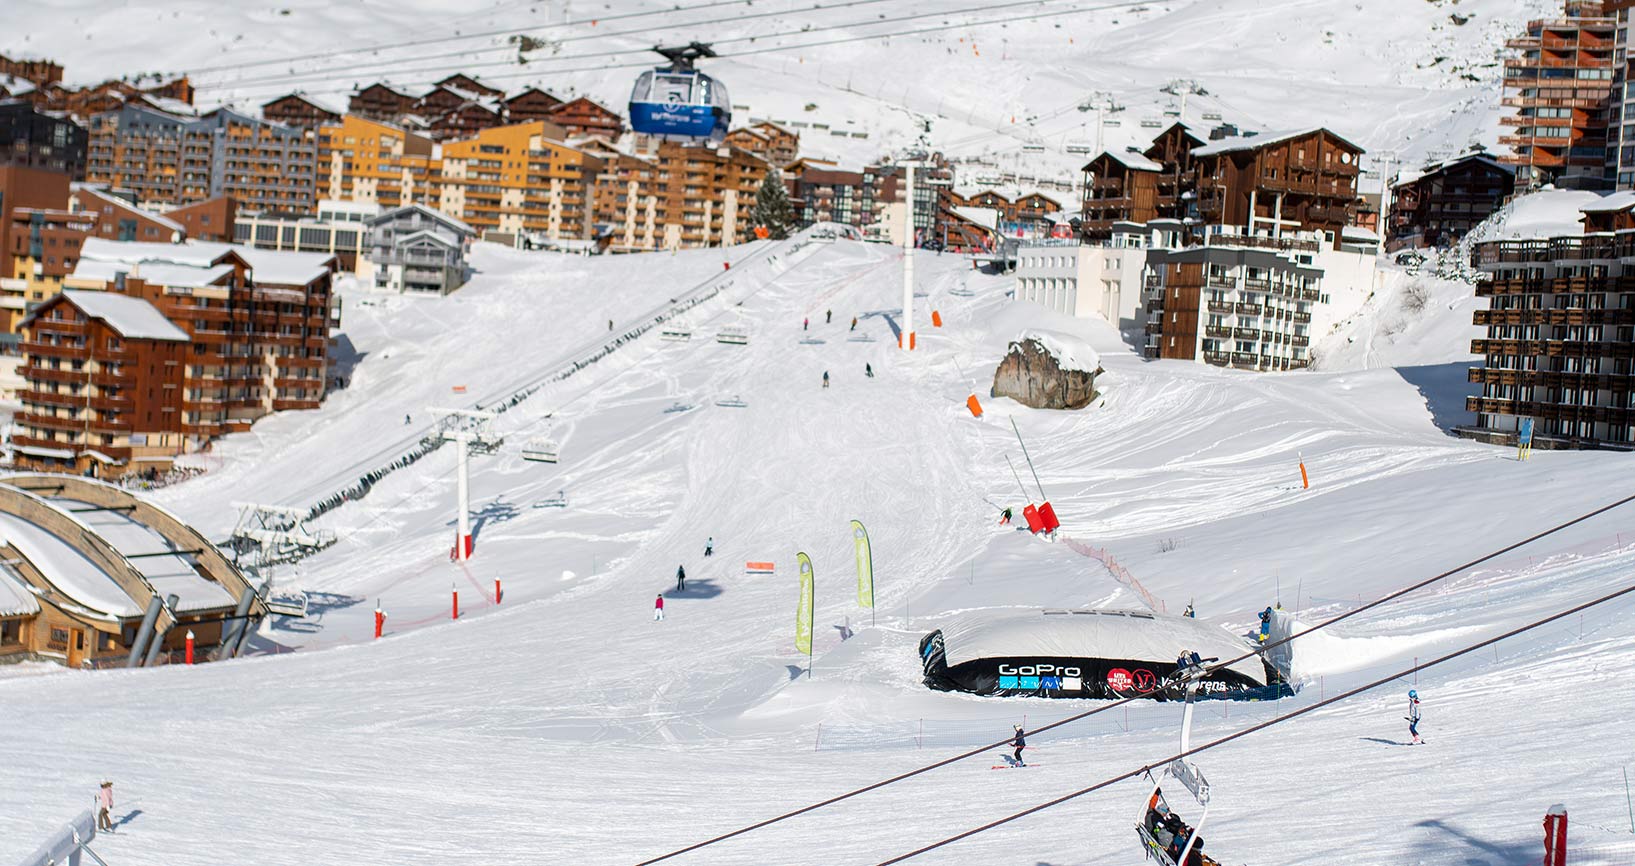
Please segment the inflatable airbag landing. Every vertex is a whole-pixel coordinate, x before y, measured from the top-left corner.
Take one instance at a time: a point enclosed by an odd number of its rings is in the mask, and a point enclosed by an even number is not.
[[[1171,680],[1182,652],[1194,652],[1205,658],[1232,659],[1254,647],[1222,628],[1190,618],[1123,610],[1047,610],[1024,613],[1008,610],[974,613],[953,626],[927,634],[918,644],[927,687],[985,695],[1020,695],[1073,698],[1116,698],[1142,696],[1163,700],[1181,696]],[[1252,656],[1211,673],[1200,689],[1205,694],[1263,689],[1272,680],[1259,656]]]

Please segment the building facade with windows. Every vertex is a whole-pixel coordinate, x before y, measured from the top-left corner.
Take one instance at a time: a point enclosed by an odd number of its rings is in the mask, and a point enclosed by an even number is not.
[[[84,177],[88,147],[88,134],[85,128],[67,117],[42,111],[27,101],[0,99],[0,164],[8,163],[63,173],[76,180]]]
[[[442,212],[423,205],[405,205],[382,213],[368,220],[370,255],[375,288],[403,293],[424,293],[447,294],[463,285],[469,275],[466,260],[470,244],[476,233],[470,226]]]
[[[310,210],[316,200],[313,142],[299,129],[263,121],[223,108],[200,117],[184,117],[134,105],[92,118],[86,180],[132,191],[138,203],[174,209],[227,195],[246,208]]]
[[[1535,188],[1545,184],[1594,190],[1608,188],[1621,171],[1623,131],[1624,121],[1621,94],[1613,89],[1627,60],[1614,58],[1618,24],[1607,9],[1601,0],[1564,0],[1560,16],[1530,21],[1524,35],[1507,41],[1511,56],[1504,60],[1504,105],[1516,111],[1500,120],[1509,130],[1498,139],[1513,150],[1500,159],[1515,167],[1517,188]]]

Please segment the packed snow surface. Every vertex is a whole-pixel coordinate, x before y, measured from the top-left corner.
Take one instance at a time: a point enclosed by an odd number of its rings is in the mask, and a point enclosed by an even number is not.
[[[1168,613],[1193,603],[1203,623],[1241,634],[1273,602],[1315,623],[1623,496],[1635,475],[1627,456],[1601,452],[1514,452],[1453,437],[1446,419],[1463,406],[1436,383],[1462,376],[1465,348],[1423,349],[1426,371],[1385,365],[1266,375],[1140,357],[1110,324],[1069,319],[1008,297],[1010,279],[979,274],[961,257],[917,252],[918,289],[944,317],[911,354],[898,350],[901,250],[872,244],[790,244],[588,259],[477,246],[474,281],[445,299],[346,292],[336,371],[349,381],[317,411],[278,413],[202,457],[209,473],[159,493],[165,506],[220,539],[243,499],[306,507],[417,444],[442,406],[499,405],[544,382],[499,418],[502,447],[470,459],[476,556],[452,564],[456,454],[444,446],[314,522],[341,535],[339,544],[272,577],[311,594],[311,616],[264,625],[248,659],[199,666],[0,677],[0,862],[21,858],[110,777],[123,827],[97,850],[117,866],[240,863],[631,863],[924,764],[1098,704],[934,693],[921,685],[917,640],[973,611],[1142,606],[1135,582]],[[1544,809],[1566,802],[1578,827],[1622,828],[1635,635],[1629,602],[1619,600],[1196,756],[1214,786],[1206,849],[1228,864],[1532,863]],[[1635,562],[1631,515],[1620,508],[1506,553],[1295,644],[1302,691],[1275,704],[1216,702],[1198,712],[1194,743],[1228,735],[1626,585]],[[993,773],[998,750],[676,859],[695,864],[872,864],[1172,754],[1179,708],[1143,701],[1029,738],[1029,769]],[[1095,864],[1139,860],[1131,827],[1148,789],[1131,780],[931,852],[914,862]],[[1082,412],[1037,411],[997,398],[975,419],[963,403],[1023,328],[1083,335],[1100,355],[1105,406]],[[729,276],[732,284],[688,313],[694,339],[668,342],[651,330],[565,380],[552,378],[570,360]],[[1046,496],[1085,555],[996,523],[999,509]],[[812,659],[793,648],[797,550],[817,564],[816,635]],[[858,607],[849,519],[872,536],[877,608]],[[547,431],[563,443],[559,465],[523,461],[520,443]],[[1423,698],[1425,746],[1405,747],[1404,692]],[[1025,434],[1042,493],[1020,459],[1011,420]],[[729,323],[749,330],[747,346],[709,338]],[[386,638],[371,641],[375,605],[388,612]],[[747,561],[774,561],[774,574],[746,573]],[[652,620],[655,593],[666,594],[666,621]]]

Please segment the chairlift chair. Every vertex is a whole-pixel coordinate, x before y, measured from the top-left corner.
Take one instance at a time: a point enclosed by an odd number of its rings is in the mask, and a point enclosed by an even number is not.
[[[747,345],[750,335],[748,326],[740,323],[723,326],[715,336],[719,343],[731,345]]]
[[[522,456],[525,461],[549,463],[555,464],[559,462],[560,442],[554,438],[547,436],[532,437],[523,445]]]
[[[720,407],[733,408],[747,408],[748,403],[742,399],[738,394],[733,396],[716,400],[715,405]]]
[[[1182,757],[1172,761],[1160,772],[1148,797],[1143,801],[1136,825],[1137,832],[1147,856],[1162,866],[1183,866],[1190,862],[1211,866],[1220,866],[1215,860],[1197,850],[1201,845],[1199,838],[1208,816],[1211,799],[1210,784],[1198,766]],[[1186,843],[1176,856],[1172,856],[1169,851],[1173,836],[1155,820],[1161,805],[1163,814],[1170,814],[1171,810],[1162,789],[1166,780],[1172,780],[1189,793],[1200,809],[1197,819],[1191,826]],[[1186,689],[1180,740],[1180,753],[1185,754],[1190,748],[1190,735],[1194,714],[1196,694],[1204,672],[1202,665],[1195,663],[1177,674]],[[1194,860],[1191,855],[1196,851],[1198,857]]]

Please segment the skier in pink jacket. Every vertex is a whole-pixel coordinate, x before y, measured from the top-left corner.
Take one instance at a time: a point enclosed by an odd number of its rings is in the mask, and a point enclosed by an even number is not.
[[[98,810],[97,826],[99,830],[113,832],[114,826],[111,817],[111,811],[113,807],[112,788],[112,781],[104,780],[101,784],[96,799]]]
[[[664,599],[661,593],[656,596],[654,611],[654,621],[663,621],[664,617]]]

